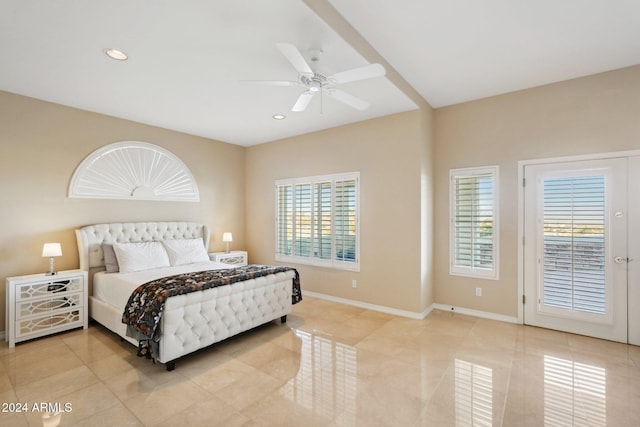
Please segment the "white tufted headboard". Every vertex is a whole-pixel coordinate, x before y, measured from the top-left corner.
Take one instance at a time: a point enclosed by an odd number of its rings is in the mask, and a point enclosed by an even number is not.
[[[89,277],[89,284],[91,289],[92,277],[95,272],[105,270],[105,265],[102,244],[116,242],[141,242],[171,239],[202,238],[206,249],[208,249],[209,239],[209,231],[207,225],[189,222],[138,222],[134,223],[113,223],[89,225],[76,230],[76,235],[78,247],[80,269],[88,271]]]

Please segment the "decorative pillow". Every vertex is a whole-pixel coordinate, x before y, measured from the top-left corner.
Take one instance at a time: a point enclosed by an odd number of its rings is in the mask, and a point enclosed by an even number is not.
[[[122,243],[114,243],[113,246],[119,266],[119,271],[123,273],[146,270],[170,266],[168,255],[162,243],[157,240],[152,242]]]
[[[198,262],[209,261],[210,259],[207,253],[202,238],[197,238],[195,239],[187,239],[167,240],[163,241],[166,250],[168,254],[171,265],[174,266],[189,264]]]
[[[107,273],[112,273],[119,272],[119,267],[117,259],[114,250],[112,243],[103,243],[102,246],[103,251],[106,270]]]

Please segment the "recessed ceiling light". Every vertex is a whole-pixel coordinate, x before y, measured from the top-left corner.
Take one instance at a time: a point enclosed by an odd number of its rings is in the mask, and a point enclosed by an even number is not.
[[[285,115],[281,114],[274,114],[272,117],[273,119],[278,120],[283,120],[287,117]]]
[[[112,59],[120,61],[126,61],[128,58],[127,54],[119,50],[111,48],[104,49],[104,53]]]

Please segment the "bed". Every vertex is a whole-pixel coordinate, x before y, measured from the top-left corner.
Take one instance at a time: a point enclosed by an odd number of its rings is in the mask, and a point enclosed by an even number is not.
[[[299,289],[292,285],[297,278],[297,272],[293,269],[283,268],[287,271],[280,271],[226,285],[169,297],[164,304],[159,321],[154,360],[166,364],[167,370],[173,370],[178,358],[255,327],[279,319],[283,323],[292,309],[292,300],[300,300]],[[127,268],[121,261],[121,271],[114,273],[112,246],[116,248],[119,256],[123,247],[161,244],[186,242],[190,244],[201,239],[205,254],[208,248],[209,232],[206,225],[189,222],[138,222],[134,223],[110,223],[89,225],[76,230],[79,254],[80,268],[88,272],[89,287],[89,314],[91,318],[136,346],[140,344],[123,323],[123,313],[132,290],[140,285],[163,277],[206,270],[225,270],[233,266],[202,259],[202,254],[185,260],[194,262],[176,262],[171,258],[169,267],[165,262],[140,270]]]

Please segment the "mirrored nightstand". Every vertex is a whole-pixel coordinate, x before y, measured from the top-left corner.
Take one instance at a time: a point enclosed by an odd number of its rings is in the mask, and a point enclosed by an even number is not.
[[[219,252],[209,253],[209,258],[213,261],[215,261],[227,264],[239,266],[246,266],[248,263],[248,253],[245,251],[232,251],[228,252]]]

